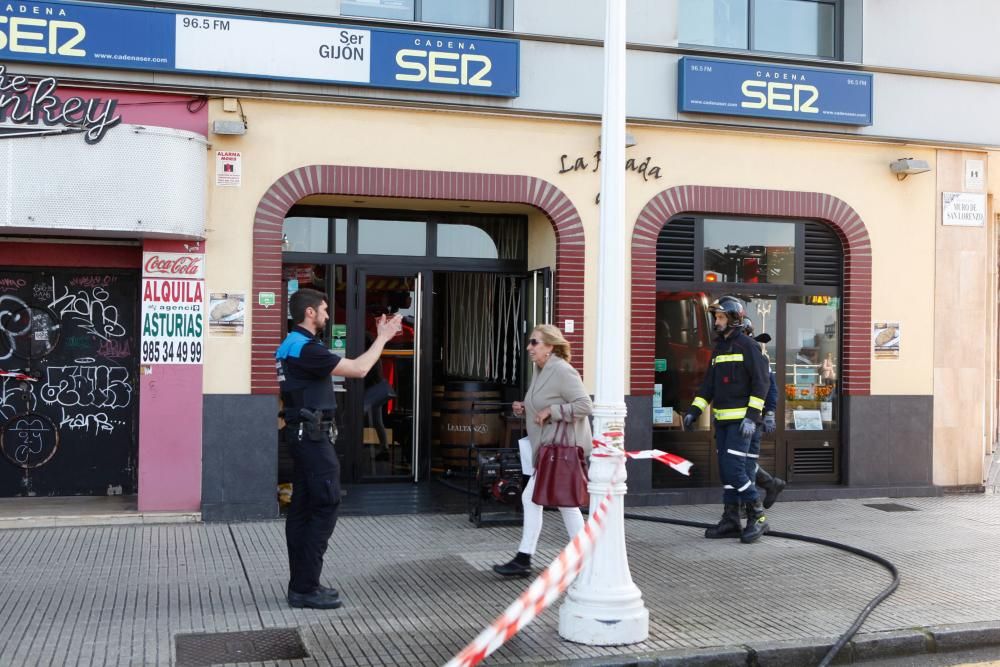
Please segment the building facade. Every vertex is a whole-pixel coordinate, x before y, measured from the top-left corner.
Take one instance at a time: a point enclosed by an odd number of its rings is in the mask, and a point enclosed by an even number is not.
[[[550,320],[565,331],[586,386],[593,388],[598,253],[601,80],[603,2],[516,1],[242,2],[22,3],[6,5],[0,96],[22,75],[25,99],[52,77],[81,104],[50,123],[9,102],[1,131],[39,134],[5,138],[10,201],[4,225],[3,294],[24,313],[3,319],[5,459],[0,495],[136,493],[140,509],[201,511],[205,520],[276,517],[275,483],[287,476],[272,352],[288,327],[286,296],[299,287],[319,287],[331,296],[328,345],[351,356],[361,351],[379,313],[403,312],[407,326],[383,356],[378,378],[338,383],[344,483],[366,487],[407,484],[439,496],[474,467],[468,448],[509,443],[518,430],[501,405],[522,396],[530,371],[520,350],[532,324]],[[990,167],[1000,141],[990,115],[1000,102],[993,54],[975,34],[1000,12],[987,2],[959,10],[970,34],[942,40],[937,26],[956,12],[928,2],[722,0],[628,3],[628,133],[626,173],[628,248],[627,447],[666,449],[696,463],[691,479],[646,463],[629,464],[630,503],[716,501],[719,487],[708,421],[688,433],[678,427],[711,352],[708,302],[726,293],[742,297],[758,332],[771,334],[767,349],[779,385],[778,431],[764,441],[762,462],[790,482],[789,498],[922,495],[983,486],[997,435],[997,223],[990,198],[998,183]],[[117,99],[120,122],[108,128],[79,108],[95,99]],[[119,344],[79,313],[98,311],[96,302],[129,332]],[[56,464],[94,470],[86,487],[69,488]],[[31,435],[35,418],[59,445],[6,444]],[[388,401],[367,405],[365,388],[388,383]],[[109,386],[64,399],[86,376]],[[50,128],[77,130],[88,117],[99,142]],[[129,144],[97,170],[98,150]],[[116,377],[130,396],[126,406],[109,387]],[[183,155],[139,144],[153,136]],[[104,175],[99,184],[81,181],[90,170]],[[101,438],[117,447],[86,453]],[[44,178],[61,193],[34,188]],[[85,301],[71,293],[89,284]]]

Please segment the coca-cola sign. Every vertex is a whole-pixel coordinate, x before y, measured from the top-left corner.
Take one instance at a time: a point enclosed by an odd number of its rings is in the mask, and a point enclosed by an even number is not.
[[[204,279],[204,254],[172,253],[154,253],[148,252],[143,254],[143,278],[161,278],[168,277],[177,278]]]

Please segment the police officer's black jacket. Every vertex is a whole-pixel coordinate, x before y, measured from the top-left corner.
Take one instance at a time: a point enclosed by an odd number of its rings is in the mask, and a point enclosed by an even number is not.
[[[761,412],[770,384],[769,366],[761,351],[758,343],[738,330],[727,338],[720,334],[713,352],[710,366],[691,406],[696,418],[711,403],[713,407],[713,416],[720,421],[740,420],[747,417],[757,422],[761,421]]]
[[[275,353],[278,377],[286,422],[293,423],[300,421],[300,410],[304,408],[314,411],[321,411],[324,419],[332,419],[336,405],[335,395],[330,374],[342,359],[327,348],[320,339],[301,326],[295,326]]]

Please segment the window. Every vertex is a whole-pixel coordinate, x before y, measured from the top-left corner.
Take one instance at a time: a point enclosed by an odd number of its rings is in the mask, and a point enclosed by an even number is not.
[[[795,280],[795,225],[790,223],[772,222],[719,220],[705,219],[704,224],[704,273],[706,282],[792,284]]]
[[[653,488],[712,486],[718,484],[710,413],[703,413],[688,432],[681,424],[707,371],[717,337],[708,305],[725,294],[741,299],[756,336],[760,336],[775,385],[776,431],[763,437],[759,462],[764,468],[793,481],[839,481],[843,349],[842,320],[843,245],[836,231],[818,220],[724,218],[717,216],[680,216],[667,222],[658,235],[655,306],[654,388],[652,411],[653,446],[684,457],[696,464],[690,478],[681,478],[665,470],[653,469]]]
[[[333,245],[330,247],[330,219],[325,217],[307,217],[291,216],[284,220],[283,229],[282,248],[283,252],[309,252],[320,253],[333,252],[342,253],[346,251],[346,236],[347,220],[340,218],[333,220]]]
[[[841,57],[840,48],[841,1],[835,0],[681,0],[678,18],[679,24],[679,42],[685,44],[836,59]]]
[[[425,256],[427,252],[427,223],[422,221],[402,220],[358,219],[358,254],[415,256]]]
[[[402,21],[411,21],[486,28],[500,28],[499,13],[500,0],[342,0],[341,9],[342,15]]]
[[[525,259],[526,241],[526,227],[522,224],[513,224],[509,218],[478,217],[456,218],[440,222],[437,227],[437,255],[443,257],[455,257],[518,260]]]
[[[821,295],[788,298],[786,316],[786,356],[784,368],[785,414],[786,428],[798,430],[822,430],[836,427],[838,420],[836,396],[839,376],[840,354],[839,298]]]

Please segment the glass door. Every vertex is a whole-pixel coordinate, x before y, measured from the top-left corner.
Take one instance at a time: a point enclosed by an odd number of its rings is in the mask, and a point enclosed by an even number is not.
[[[359,354],[371,345],[377,334],[377,321],[383,315],[401,314],[404,318],[402,332],[385,346],[379,360],[365,378],[352,381],[348,391],[357,397],[352,402],[361,416],[354,428],[360,446],[355,448],[355,460],[362,481],[419,481],[424,466],[421,462],[422,402],[421,324],[422,278],[421,272],[400,272],[358,269],[356,280],[358,297],[355,319],[361,332],[354,340]]]

